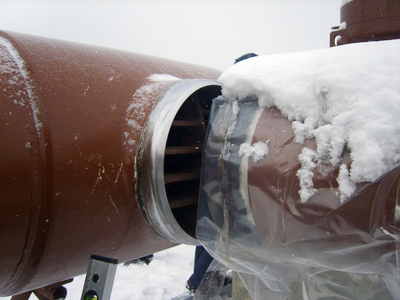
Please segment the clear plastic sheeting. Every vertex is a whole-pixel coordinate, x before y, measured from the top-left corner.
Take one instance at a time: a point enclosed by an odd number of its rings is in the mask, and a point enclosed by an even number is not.
[[[223,294],[225,279],[228,269],[226,266],[215,260],[213,260],[199,285],[194,295],[193,300],[220,300],[222,299],[221,295]]]
[[[227,267],[238,273],[253,299],[397,299],[400,294],[399,259],[399,240],[398,213],[400,168],[396,168],[372,183],[358,183],[354,194],[344,202],[340,199],[337,180],[338,168],[321,168],[309,169],[316,192],[305,203],[300,197],[301,184],[297,173],[305,164],[298,159],[304,148],[316,149],[315,140],[308,140],[301,144],[294,143],[294,136],[291,124],[276,108],[260,108],[257,99],[250,97],[240,101],[220,97],[215,100],[210,114],[208,134],[204,151],[197,228],[197,238],[212,256]],[[352,164],[346,150],[341,158],[344,164]],[[254,159],[255,150],[264,151]],[[247,155],[243,153],[243,148],[252,150]],[[255,148],[261,142],[263,147]]]

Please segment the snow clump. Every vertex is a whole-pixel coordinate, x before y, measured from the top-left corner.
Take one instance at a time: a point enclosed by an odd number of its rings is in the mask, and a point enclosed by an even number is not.
[[[260,107],[277,107],[286,118],[291,121],[296,143],[302,143],[307,139],[315,139],[317,146],[315,161],[316,165],[328,163],[339,168],[338,178],[340,198],[343,202],[354,192],[356,183],[373,182],[383,175],[400,165],[400,87],[400,40],[384,41],[352,44],[325,49],[294,53],[256,57],[242,61],[230,67],[218,79],[222,86],[222,94],[229,99],[240,101],[247,97],[256,96]],[[313,192],[311,170],[302,168],[299,177],[302,187],[302,191],[306,192],[302,200],[308,199]],[[349,170],[346,166],[339,166],[344,149],[350,151],[351,165]]]

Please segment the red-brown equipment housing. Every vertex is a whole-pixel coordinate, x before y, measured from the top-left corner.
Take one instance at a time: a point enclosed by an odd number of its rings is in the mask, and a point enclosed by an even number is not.
[[[334,27],[330,35],[330,46],[337,46],[351,43],[386,40],[396,39],[400,39],[400,1],[394,0],[351,0],[353,1],[348,1],[341,7],[340,14],[341,25]]]

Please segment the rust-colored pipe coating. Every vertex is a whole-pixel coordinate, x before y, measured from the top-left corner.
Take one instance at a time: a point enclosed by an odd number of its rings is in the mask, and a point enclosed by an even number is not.
[[[398,213],[400,184],[400,167],[389,172],[373,183],[358,184],[357,189],[349,201],[343,204],[336,193],[338,186],[336,179],[339,169],[316,172],[314,179],[314,187],[319,191],[305,203],[301,202],[298,192],[300,188],[299,181],[296,174],[301,166],[298,157],[304,147],[316,150],[315,140],[308,140],[303,144],[293,143],[294,135],[290,122],[276,109],[267,108],[263,110],[256,125],[252,142],[270,140],[268,159],[255,163],[251,159],[248,163],[248,190],[251,209],[256,225],[262,237],[274,237],[289,244],[294,241],[298,242],[300,234],[307,232],[310,237],[310,244],[315,243],[322,254],[324,247],[332,251],[334,243],[330,242],[339,235],[350,237],[347,242],[362,245],[369,237],[380,238],[380,228],[384,228],[392,234],[398,236],[400,234]],[[350,165],[351,161],[348,152],[344,152],[341,162]],[[380,251],[390,252],[394,244],[388,242],[386,248],[381,245]],[[341,262],[336,259],[334,267],[339,268]],[[376,258],[379,261],[378,246],[375,250]],[[344,246],[340,242],[336,244],[339,250]]]
[[[0,135],[1,139],[0,168],[0,295],[5,296],[28,291],[70,278],[85,272],[91,254],[115,258],[121,261],[140,257],[175,245],[157,234],[143,216],[136,194],[135,161],[141,139],[146,130],[146,121],[154,106],[165,91],[179,81],[174,79],[217,78],[221,72],[201,67],[132,53],[14,33],[1,32],[0,37]]]
[[[341,18],[341,26],[334,27],[330,35],[330,46],[337,46],[352,43],[373,41],[399,39],[400,37],[400,1],[396,0],[353,0],[344,4],[341,8],[340,14]]]
[[[306,150],[315,151],[317,147],[315,139],[309,139],[301,144],[294,142],[295,134],[291,122],[275,107],[259,107],[257,98],[248,98],[237,101],[222,97],[215,100],[210,117],[211,123],[205,152],[204,169],[210,171],[204,172],[199,201],[199,219],[197,225],[197,237],[214,257],[245,277],[249,275],[247,288],[266,299],[299,299],[306,294],[313,299],[325,296],[336,299],[344,294],[354,299],[361,295],[360,290],[367,295],[379,285],[369,285],[369,280],[380,283],[384,300],[390,295],[397,295],[398,265],[398,251],[400,231],[399,205],[400,201],[400,170],[398,166],[375,181],[357,183],[355,192],[345,202],[340,196],[338,179],[339,167],[321,161],[312,172],[312,187],[316,189],[314,194],[306,201],[299,196],[302,175],[298,173],[303,167],[305,159],[299,157]],[[349,152],[345,149],[339,164],[351,164]],[[307,290],[297,290],[294,285],[305,283]],[[249,144],[255,147],[247,152]],[[234,111],[239,112],[233,119]]]

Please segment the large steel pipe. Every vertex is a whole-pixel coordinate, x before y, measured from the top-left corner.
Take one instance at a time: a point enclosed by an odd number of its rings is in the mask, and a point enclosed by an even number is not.
[[[293,288],[293,299],[298,299],[293,285],[303,283],[317,286],[316,290],[325,285],[320,291],[334,290],[339,286],[361,284],[350,292],[357,296],[358,288],[367,293],[379,287],[384,296],[398,294],[398,288],[390,285],[398,280],[399,270],[398,266],[400,189],[400,167],[394,168],[373,182],[359,183],[353,195],[344,202],[340,199],[339,185],[337,181],[339,167],[321,164],[313,170],[313,185],[317,190],[309,200],[303,201],[300,196],[301,184],[298,174],[303,165],[299,158],[305,148],[312,152],[318,147],[314,139],[307,140],[302,144],[294,142],[295,136],[291,122],[274,107],[259,107],[256,98],[237,101],[221,97],[215,100],[211,115],[204,161],[204,173],[200,192],[197,237],[215,258],[244,276],[256,275],[248,288],[257,293],[264,289],[254,283],[259,279],[271,291],[284,294]],[[264,149],[259,146],[248,156],[242,152],[243,147],[260,144],[266,145]],[[341,164],[351,164],[350,155],[346,149],[341,158]],[[342,282],[347,273],[357,275],[346,283]],[[328,281],[324,283],[324,276],[329,277]]]
[[[339,168],[326,168],[320,167],[314,178],[314,186],[318,191],[305,203],[299,198],[300,182],[296,174],[301,167],[301,163],[298,158],[304,147],[316,150],[315,140],[308,140],[303,144],[293,143],[294,135],[290,122],[279,113],[278,109],[261,109],[260,116],[254,125],[254,131],[251,138],[253,143],[270,139],[268,159],[256,163],[250,159],[246,164],[247,182],[243,183],[248,190],[248,197],[251,210],[257,229],[268,245],[273,238],[282,241],[288,245],[295,244],[297,251],[309,259],[324,261],[325,251],[343,251],[343,255],[337,255],[336,259],[328,262],[332,269],[336,268],[342,270],[351,265],[348,261],[358,256],[363,251],[353,249],[352,253],[346,253],[346,247],[350,248],[356,245],[364,245],[370,252],[368,258],[362,256],[362,260],[378,262],[385,252],[387,261],[395,265],[397,240],[400,232],[399,227],[399,211],[400,167],[396,168],[372,183],[365,182],[357,185],[357,189],[349,200],[342,204],[339,198],[337,177],[339,172]],[[349,152],[345,152],[342,157],[342,163],[351,164]],[[397,238],[383,241],[387,235]],[[303,252],[299,251],[301,247],[308,250]]]
[[[204,137],[209,103],[219,92],[219,86],[213,80],[221,73],[215,70],[137,54],[13,33],[0,34],[0,133],[1,141],[0,166],[0,295],[5,296],[31,290],[70,278],[85,272],[91,254],[116,258],[120,261],[136,258],[173,246],[177,242],[195,243],[194,232],[199,174],[199,157]],[[165,225],[161,226],[164,219],[172,223]]]

